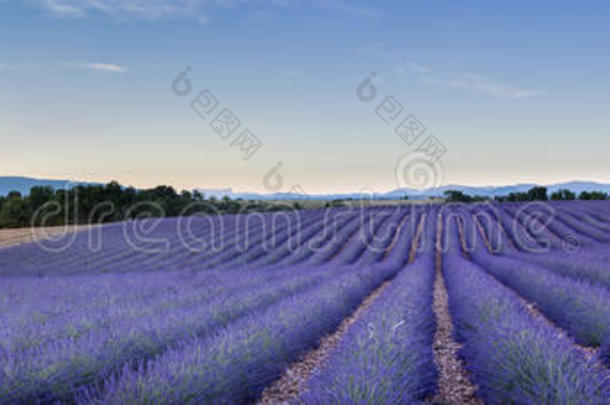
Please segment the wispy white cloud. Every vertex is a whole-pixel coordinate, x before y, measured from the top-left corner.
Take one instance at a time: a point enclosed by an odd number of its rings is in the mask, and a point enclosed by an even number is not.
[[[347,0],[259,0],[255,1],[249,0],[29,0],[29,2],[60,17],[85,17],[92,14],[99,13],[108,14],[120,20],[134,18],[153,20],[168,18],[188,18],[201,23],[206,22],[210,11],[219,10],[238,10],[239,6],[254,8],[286,8],[298,5],[309,5],[361,18],[371,18],[381,15],[381,9],[369,6],[356,4]],[[268,12],[256,11],[247,14],[251,20],[267,19]]]
[[[115,73],[128,72],[129,70],[123,66],[111,63],[102,63],[98,62],[92,63],[57,62],[56,62],[47,62],[49,63],[33,64],[20,64],[0,63],[0,70],[21,72],[38,71],[44,70],[45,71],[54,71],[58,69],[75,68],[80,68],[92,70],[110,72]]]
[[[61,17],[84,17],[97,12],[107,14],[121,19],[128,18],[136,18],[154,20],[176,17],[190,18],[200,22],[207,22],[207,11],[214,9],[234,9],[239,5],[248,4],[249,0],[33,0],[37,6]],[[292,4],[287,0],[266,0],[262,3],[275,7],[286,7]]]
[[[154,20],[180,14],[186,14],[197,9],[201,5],[209,2],[202,0],[130,0],[37,0],[38,6],[49,11],[57,16],[66,17],[83,17],[96,12],[100,12],[112,15],[120,18],[127,17],[133,17]]]
[[[429,85],[442,86],[452,88],[458,88],[473,92],[495,96],[500,96],[518,99],[528,98],[543,95],[544,91],[536,89],[530,89],[508,84],[475,74],[464,74],[462,75],[457,75],[447,78],[426,78],[422,79],[422,83]]]
[[[75,2],[60,0],[41,0],[41,6],[56,15],[64,17],[81,17],[85,15],[85,9],[80,5]]]
[[[396,67],[396,71],[401,74],[411,72],[422,76],[420,82],[425,85],[436,86],[451,88],[457,88],[477,93],[495,96],[499,96],[520,99],[534,97],[545,94],[543,90],[524,88],[509,84],[480,75],[471,73],[465,74],[457,74],[453,73],[445,74],[436,71],[428,66],[415,62],[407,62],[401,64]]]
[[[119,65],[107,63],[86,63],[84,64],[78,64],[78,67],[80,67],[93,70],[109,72],[118,73],[127,71],[127,69]]]

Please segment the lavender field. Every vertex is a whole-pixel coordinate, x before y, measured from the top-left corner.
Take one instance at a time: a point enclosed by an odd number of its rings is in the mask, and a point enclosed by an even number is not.
[[[610,201],[403,205],[358,208],[332,208],[278,213],[140,220],[92,227],[61,238],[0,248],[0,403],[197,404],[285,403],[301,404],[485,403],[494,404],[610,404]]]

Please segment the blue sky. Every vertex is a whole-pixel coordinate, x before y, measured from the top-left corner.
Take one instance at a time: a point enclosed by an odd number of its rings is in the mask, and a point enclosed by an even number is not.
[[[1,174],[102,181],[115,180],[141,187],[167,183],[180,188],[233,188],[237,190],[265,191],[262,178],[280,161],[284,192],[296,184],[308,192],[386,190],[398,187],[395,172],[398,159],[413,149],[375,114],[375,107],[390,94],[404,106],[404,112],[414,114],[448,151],[442,158],[444,182],[480,185],[531,182],[547,183],[578,179],[610,182],[610,168],[607,155],[610,145],[610,3],[524,2],[433,2],[313,0],[180,0],[176,1],[104,0],[0,0],[0,137],[0,170]],[[202,120],[188,104],[203,89],[209,89],[224,108],[229,108],[264,145],[248,160],[210,128],[212,117]],[[379,99],[365,104],[356,97],[356,88],[373,71]],[[173,79],[189,65],[193,92],[179,98],[170,90]]]

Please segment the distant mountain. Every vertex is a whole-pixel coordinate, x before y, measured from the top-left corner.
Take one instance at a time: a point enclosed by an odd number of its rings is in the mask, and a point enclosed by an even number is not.
[[[559,189],[568,189],[576,193],[579,193],[583,191],[599,191],[604,192],[610,194],[610,184],[607,184],[595,182],[574,181],[570,182],[562,183],[548,186],[550,192],[556,191]]]
[[[465,194],[473,196],[477,195],[480,196],[491,197],[503,195],[506,195],[512,192],[524,192],[536,186],[536,184],[515,184],[517,185],[503,186],[483,186],[479,187],[475,186],[449,185],[422,190],[408,189],[399,189],[388,192],[387,195],[396,196],[407,195],[411,197],[427,198],[432,197],[442,197],[446,191],[451,190],[461,191]]]
[[[255,200],[262,200],[266,201],[275,200],[303,200],[307,199],[320,200],[351,199],[355,199],[370,198],[370,194],[358,193],[328,194],[305,194],[286,192],[264,194],[251,192],[234,192],[230,189],[215,190],[197,189],[207,198],[211,197],[220,198],[227,196],[232,199]],[[384,194],[379,194],[375,196],[382,199]]]
[[[61,189],[71,188],[77,185],[96,184],[98,183],[75,182],[68,180],[60,180],[38,179],[25,177],[9,176],[4,177],[0,177],[0,196],[5,196],[12,191],[18,191],[23,195],[28,195],[32,187],[39,186],[49,186],[56,190]]]
[[[214,197],[218,199],[219,199],[225,196],[229,196],[232,198],[234,198],[230,196],[236,195],[235,194],[232,189],[233,188],[227,188],[223,189],[198,189],[197,191],[201,192],[205,197],[206,198]]]
[[[472,196],[481,196],[492,197],[506,195],[512,192],[525,192],[537,184],[516,184],[503,186],[478,186],[448,185],[424,190],[406,189],[397,189],[387,192],[374,194],[374,199],[400,199],[406,195],[411,199],[424,199],[434,197],[442,197],[444,192],[448,190],[456,190]],[[220,198],[227,196],[233,199],[240,198],[246,200],[298,200],[307,199],[322,200],[371,198],[371,194],[361,193],[311,194],[307,195],[296,193],[275,193],[265,194],[249,192],[235,192],[230,188],[224,189],[199,189],[207,198],[212,197]],[[70,188],[76,185],[98,184],[100,183],[77,182],[66,180],[37,179],[24,177],[0,177],[0,196],[5,196],[12,190],[18,191],[25,195],[29,194],[30,189],[35,186],[49,186],[55,189],[61,189]],[[549,194],[560,189],[568,189],[578,194],[583,191],[601,191],[610,194],[610,184],[580,181],[571,181],[562,183],[547,185]]]
[[[437,196],[442,196],[445,191],[450,190],[456,190],[472,196],[480,196],[491,197],[507,195],[514,192],[525,192],[538,184],[514,184],[516,185],[496,186],[484,186],[480,187],[456,185],[450,185],[424,190],[419,190],[403,189],[393,190],[385,195],[391,195],[398,196],[406,194],[412,197],[416,197],[425,198]],[[546,185],[549,195],[553,192],[562,189],[568,189],[578,194],[583,191],[601,191],[610,194],[610,184],[599,183],[595,182],[573,181],[568,182]]]
[[[398,199],[402,198],[406,195],[411,199],[424,199],[443,196],[445,191],[450,190],[456,190],[472,196],[483,196],[488,197],[503,196],[515,192],[525,192],[538,185],[533,183],[524,183],[520,184],[501,186],[477,186],[449,185],[422,190],[410,189],[406,188],[402,189],[397,189],[387,192],[374,194],[372,198],[381,199]],[[235,193],[230,189],[225,189],[220,193],[212,194],[206,193],[206,190],[199,190],[208,196],[214,195],[218,198],[226,195],[232,198],[241,198],[245,200],[298,200],[307,199],[322,200],[345,199],[356,199],[371,198],[371,194],[359,193],[317,194],[304,195],[296,193],[277,193],[265,194],[242,192],[244,193]],[[568,189],[578,194],[583,191],[601,191],[610,194],[610,184],[592,182],[576,181],[548,185],[546,185],[549,194],[560,189]]]
[[[402,194],[406,191],[408,195],[427,197],[436,196],[442,196],[445,191],[450,190],[456,190],[472,196],[478,195],[486,197],[492,197],[506,195],[511,193],[525,192],[538,184],[514,184],[516,185],[478,187],[455,185],[443,186],[422,191],[412,190],[396,190],[388,194],[398,192]],[[593,182],[577,181],[570,182],[544,185],[547,189],[549,194],[561,189],[568,189],[578,194],[584,191],[601,191],[610,194],[610,184],[606,184]]]

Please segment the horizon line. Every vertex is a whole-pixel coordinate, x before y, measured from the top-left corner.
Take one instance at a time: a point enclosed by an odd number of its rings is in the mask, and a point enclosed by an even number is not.
[[[594,183],[602,185],[610,186],[610,181],[588,180],[573,179],[548,183],[526,182],[505,183],[498,185],[476,185],[461,183],[453,183],[440,185],[421,189],[404,187],[404,188],[397,187],[379,191],[366,190],[336,191],[309,191],[305,194],[312,195],[355,194],[368,194],[375,195],[406,190],[413,192],[423,192],[440,188],[455,187],[484,188],[496,188],[522,186],[534,186],[549,187],[561,185],[568,183]],[[64,178],[38,177],[32,177],[21,175],[3,175],[0,179],[4,178],[23,179],[38,181],[54,181],[84,184],[85,183],[106,185],[111,182],[116,182],[122,186],[127,187],[132,187],[139,190],[143,190],[165,185],[173,187],[177,191],[221,191],[226,190],[232,194],[257,194],[261,195],[288,194],[297,194],[292,190],[274,192],[249,190],[236,190],[233,186],[219,187],[214,187],[196,186],[188,188],[176,187],[171,184],[162,182],[152,187],[141,187],[127,184],[115,179],[107,181],[87,180],[76,180]]]

